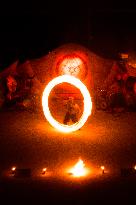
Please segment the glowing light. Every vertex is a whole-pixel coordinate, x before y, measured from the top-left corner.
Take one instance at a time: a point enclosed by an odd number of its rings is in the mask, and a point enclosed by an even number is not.
[[[16,170],[16,167],[12,167],[11,170],[14,171]]]
[[[136,164],[134,167],[134,170],[136,170]]]
[[[104,170],[106,168],[103,166],[101,166],[101,169]]]
[[[43,176],[46,172],[48,170],[46,169],[48,168],[43,168],[42,171]]]
[[[86,172],[85,165],[81,159],[79,159],[79,160],[75,165],[70,171],[71,174],[75,177],[80,177],[86,175]]]
[[[11,170],[11,174],[14,175],[15,175],[16,167],[12,167]]]
[[[63,75],[58,77],[57,77],[53,79],[53,80],[49,82],[45,89],[43,93],[42,99],[42,103],[44,114],[49,123],[55,128],[59,130],[59,131],[66,132],[70,132],[75,131],[81,128],[85,123],[87,119],[91,113],[92,107],[92,103],[90,95],[88,90],[86,86],[78,79],[72,76],[68,75]],[[49,106],[48,104],[48,100],[51,90],[57,85],[64,82],[65,82],[73,85],[78,88],[81,92],[83,96],[84,100],[83,99],[84,106],[83,113],[78,122],[74,124],[70,125],[65,125],[61,123],[60,123],[53,118],[50,112]]]
[[[103,166],[101,166],[102,174],[106,173],[105,172],[105,167]]]

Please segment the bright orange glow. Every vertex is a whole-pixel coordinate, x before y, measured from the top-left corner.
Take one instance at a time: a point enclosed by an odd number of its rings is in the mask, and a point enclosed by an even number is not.
[[[136,169],[136,164],[134,167],[135,171]]]
[[[75,165],[70,171],[70,172],[74,177],[78,177],[85,176],[86,175],[86,171],[84,162],[80,159],[79,160]]]
[[[43,172],[45,172],[47,169],[48,168],[43,168]]]
[[[101,166],[101,169],[104,170],[106,168],[103,166]]]
[[[14,171],[16,170],[16,167],[12,167],[11,170]]]
[[[85,123],[87,119],[91,113],[92,107],[92,103],[91,99],[90,94],[86,86],[78,79],[72,76],[68,75],[64,75],[55,78],[51,81],[48,84],[45,89],[43,93],[42,99],[42,103],[44,114],[49,123],[55,128],[59,130],[60,131],[68,133],[69,132],[75,131],[81,128]],[[64,82],[65,82],[73,85],[78,88],[81,92],[83,96],[84,100],[83,99],[84,106],[83,113],[78,122],[74,124],[70,125],[65,125],[60,123],[53,118],[50,112],[49,106],[48,104],[48,100],[51,90],[57,85]]]
[[[42,171],[43,176],[46,172],[48,170],[46,169],[48,168],[43,168]]]

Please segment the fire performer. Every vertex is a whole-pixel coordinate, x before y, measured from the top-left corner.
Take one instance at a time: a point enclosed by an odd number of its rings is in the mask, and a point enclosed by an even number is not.
[[[78,122],[79,116],[79,115],[81,112],[80,108],[78,104],[74,102],[74,98],[73,97],[69,97],[69,98],[66,104],[67,111],[66,112],[63,123],[66,124],[67,124],[71,119],[73,123],[74,123]]]

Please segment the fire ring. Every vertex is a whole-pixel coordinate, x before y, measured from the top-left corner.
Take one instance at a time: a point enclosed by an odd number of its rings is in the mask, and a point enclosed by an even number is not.
[[[72,76],[68,75],[63,75],[58,77],[57,77],[50,81],[45,88],[43,93],[42,100],[43,111],[46,118],[49,123],[55,128],[62,132],[66,132],[66,133],[75,131],[79,129],[84,125],[88,118],[91,113],[92,107],[92,103],[90,94],[86,86],[78,79]],[[60,123],[53,118],[50,112],[49,106],[48,104],[48,100],[51,90],[57,85],[64,82],[65,82],[73,85],[78,88],[81,92],[83,96],[84,99],[83,100],[84,107],[82,116],[80,117],[79,121],[74,124],[70,125],[65,125]]]

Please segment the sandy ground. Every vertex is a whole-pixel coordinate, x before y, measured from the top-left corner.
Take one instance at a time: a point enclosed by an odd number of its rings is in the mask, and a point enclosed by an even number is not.
[[[0,194],[4,190],[10,195],[10,191],[14,189],[17,190],[17,184],[21,184],[22,189],[19,190],[27,190],[24,186],[31,187],[31,197],[33,191],[37,193],[37,190],[42,190],[37,197],[43,196],[43,186],[49,196],[48,200],[54,195],[59,202],[63,204],[76,204],[75,200],[76,200],[81,193],[83,194],[79,203],[84,205],[83,201],[87,202],[89,198],[89,190],[96,190],[91,192],[94,198],[97,194],[97,190],[99,190],[99,195],[104,199],[107,194],[112,194],[112,198],[114,198],[112,187],[116,190],[116,199],[119,193],[119,189],[123,189],[121,196],[127,196],[128,189],[132,191],[127,200],[129,200],[130,195],[134,192],[134,188],[136,180],[130,178],[125,181],[121,180],[117,180],[120,175],[120,169],[126,167],[133,167],[136,163],[136,113],[130,112],[121,113],[120,115],[114,116],[109,113],[98,111],[94,113],[80,130],[69,134],[62,133],[56,130],[47,122],[42,113],[33,113],[26,111],[5,111],[0,113],[0,167],[2,184],[5,189],[0,188]],[[81,179],[82,189],[78,180],[76,180],[76,185],[73,186],[74,182],[67,173],[67,169],[76,163],[79,157],[83,159],[87,167],[91,170],[89,176],[85,180]],[[12,166],[16,166],[20,168],[28,167],[32,169],[33,176],[32,179],[35,179],[35,183],[31,181],[25,181],[17,182],[10,178],[8,178],[10,169]],[[43,167],[47,167],[48,173],[44,180],[41,176],[41,171]],[[101,164],[105,166],[105,176],[102,176],[100,168]],[[65,193],[62,201],[60,201],[62,189]],[[109,191],[103,191],[101,184],[106,184],[104,190],[111,190]],[[12,192],[12,196],[16,196],[16,191]],[[48,187],[48,193],[45,186],[44,181]],[[71,200],[66,197],[69,193]],[[116,181],[118,181],[118,189],[116,186]],[[54,197],[52,204],[56,202]],[[113,182],[115,176],[118,178]],[[133,183],[133,189],[131,190],[131,186]],[[72,197],[76,195],[76,199]],[[65,202],[64,198],[68,199]],[[90,187],[90,181],[92,182]],[[77,199],[77,205],[79,202]]]

